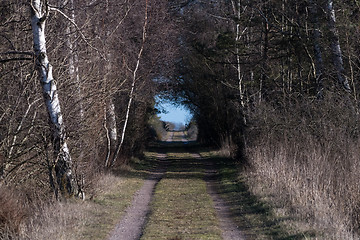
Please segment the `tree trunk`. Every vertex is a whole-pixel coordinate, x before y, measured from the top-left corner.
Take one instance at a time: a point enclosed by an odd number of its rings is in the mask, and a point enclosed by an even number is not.
[[[78,105],[79,105],[79,114],[81,122],[83,121],[84,117],[84,113],[82,101],[82,95],[79,70],[78,64],[79,66],[78,54],[76,49],[77,45],[75,41],[76,37],[75,33],[73,33],[77,30],[75,28],[71,22],[69,22],[68,21],[66,30],[67,36],[67,46],[69,49],[69,73],[71,81],[75,84],[77,92],[77,96],[76,100]],[[70,11],[69,11],[71,19],[72,19],[75,24],[76,21],[75,16],[75,12],[74,8],[75,8],[73,0],[70,0],[69,3]]]
[[[111,98],[107,106],[108,107],[107,111],[107,115],[109,131],[109,135],[111,140],[111,144],[114,145],[116,144],[117,140],[117,132],[116,121],[115,106]]]
[[[127,109],[125,117],[125,121],[123,127],[120,141],[117,146],[113,157],[112,160],[111,166],[113,166],[116,161],[118,155],[122,147],[125,137],[125,135],[129,118],[130,112],[131,107],[134,96],[135,84],[136,76],[136,72],[138,67],[138,63],[137,66],[136,71],[134,71],[134,75],[132,84],[129,96],[129,100],[128,102]],[[139,60],[138,58],[138,62],[139,64]]]
[[[347,76],[346,78],[345,73],[343,61],[341,49],[339,41],[339,37],[338,32],[336,26],[336,22],[335,11],[333,7],[333,0],[328,0],[327,3],[327,7],[328,21],[330,33],[331,48],[333,56],[333,63],[337,72],[337,76],[338,82],[346,91],[351,91],[348,81]]]
[[[263,24],[264,25],[264,29],[263,50],[263,61],[262,65],[260,82],[259,87],[259,102],[261,102],[263,98],[267,99],[268,83],[268,70],[269,72],[268,65],[268,59],[269,39],[269,25],[265,20]]]
[[[114,101],[114,96],[111,96],[106,102],[106,108],[105,125],[107,137],[108,144],[107,149],[107,155],[105,161],[105,167],[109,167],[111,163],[110,160],[110,156],[114,156],[116,149],[118,138],[117,122]],[[112,69],[112,55],[109,51],[106,55],[108,61],[105,68],[106,72],[105,73],[104,82],[107,84],[109,74],[111,73]],[[107,17],[103,20],[106,20],[106,24],[108,24],[109,19],[109,2],[110,1],[106,0],[106,15]],[[105,34],[106,36],[106,41],[104,42],[109,42],[110,34],[111,36],[110,30],[107,30]]]
[[[269,39],[270,27],[267,18],[269,7],[267,2],[265,2],[263,6],[264,10],[263,23],[262,42],[263,40],[262,47],[262,61],[261,74],[259,88],[259,103],[264,99],[268,99],[268,94],[266,93],[270,90],[269,87],[269,78],[268,73],[269,75],[268,59],[269,43]]]
[[[117,133],[116,115],[115,110],[115,106],[112,100],[112,98],[111,98],[106,102],[105,121],[105,128],[107,136],[107,155],[105,161],[105,167],[109,167],[109,163],[111,155],[114,155],[116,151],[116,146],[118,138]]]
[[[45,11],[43,11],[43,3],[39,0],[32,0],[32,11],[31,22],[33,35],[34,49],[38,71],[40,76],[40,83],[42,87],[43,95],[46,107],[49,117],[49,122],[52,133],[52,141],[55,161],[55,169],[58,187],[63,196],[72,195],[74,191],[72,172],[72,161],[66,141],[65,130],[57,91],[56,82],[53,77],[52,71],[52,67],[48,59],[46,50],[45,29],[45,25],[49,10],[47,5],[45,7]]]
[[[241,4],[240,0],[235,1],[233,0],[230,2],[232,3],[233,13],[235,15],[236,23],[236,27],[235,25],[236,30],[235,43],[236,47],[235,51],[236,55],[236,67],[238,84],[239,96],[240,103],[242,108],[243,113],[245,109],[245,105],[244,92],[245,92],[244,88],[243,79],[243,75],[241,71],[239,44],[240,41],[243,33],[246,31],[246,27],[241,33],[240,30],[241,10]],[[243,114],[243,119],[245,125],[247,123],[246,119],[245,114]]]
[[[311,0],[310,3],[310,8],[311,20],[313,27],[313,34],[312,36],[313,40],[313,44],[315,59],[315,74],[317,86],[317,98],[319,99],[323,98],[323,87],[324,89],[323,80],[323,64],[322,53],[321,49],[320,42],[321,35],[319,27],[318,18],[317,4],[315,4],[313,0]]]
[[[131,105],[134,97],[135,85],[137,76],[137,72],[139,68],[141,59],[145,44],[147,31],[148,17],[148,1],[146,0],[146,5],[144,21],[143,28],[142,37],[142,41],[138,55],[136,65],[133,71],[132,78],[132,84],[131,89],[129,95],[129,99],[127,107],[127,109],[125,117],[125,121],[123,127],[120,141],[117,146],[114,155],[112,159],[111,166],[115,164],[117,157],[120,151],[124,141],[129,117],[131,108]]]

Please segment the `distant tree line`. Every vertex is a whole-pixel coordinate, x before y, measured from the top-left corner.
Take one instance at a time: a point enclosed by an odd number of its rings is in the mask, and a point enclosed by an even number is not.
[[[178,58],[176,74],[171,81],[176,98],[189,106],[194,114],[199,127],[199,140],[218,145],[225,141],[233,141],[240,145],[244,143],[243,132],[256,108],[262,103],[267,103],[279,108],[300,101],[319,101],[319,108],[322,104],[321,100],[331,96],[341,99],[346,99],[354,110],[354,114],[358,111],[359,87],[358,81],[360,72],[358,48],[359,4],[355,1],[310,0],[306,1],[289,0],[275,1],[243,1],[239,0],[217,1],[178,1],[173,6],[173,15],[183,30],[178,40],[182,55]]]

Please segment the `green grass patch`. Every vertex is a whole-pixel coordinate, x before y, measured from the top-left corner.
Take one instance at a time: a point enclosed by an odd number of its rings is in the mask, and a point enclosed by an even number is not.
[[[148,223],[145,228],[144,233],[141,239],[146,240],[154,239],[159,240],[178,240],[182,239],[211,240],[221,239],[221,231],[218,225],[212,201],[206,190],[206,184],[203,179],[204,175],[203,170],[197,159],[191,159],[191,154],[186,152],[172,152],[168,153],[168,158],[172,163],[163,179],[157,185],[152,203],[152,210],[150,214]]]

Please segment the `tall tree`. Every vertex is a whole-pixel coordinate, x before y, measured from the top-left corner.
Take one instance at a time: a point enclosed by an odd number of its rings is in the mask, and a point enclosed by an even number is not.
[[[118,139],[117,121],[114,101],[114,97],[111,92],[109,97],[106,102],[105,119],[105,125],[108,145],[107,149],[107,153],[105,161],[105,166],[108,167],[111,156],[114,156]],[[105,16],[103,20],[103,26],[105,29],[104,38],[104,42],[107,60],[104,76],[105,85],[111,75],[110,74],[114,67],[112,61],[113,61],[113,57],[111,53],[111,48],[105,45],[110,44],[110,34],[111,36],[110,27],[110,9],[109,2],[108,0],[104,3],[106,4]]]
[[[346,91],[350,91],[351,89],[346,76],[344,66],[341,48],[339,40],[339,36],[338,31],[336,25],[336,18],[333,0],[327,0],[326,11],[327,9],[328,18],[328,22],[330,33],[330,40],[331,48],[333,56],[333,63],[335,68],[337,72],[337,78],[339,83]]]
[[[134,98],[136,81],[138,76],[137,76],[141,60],[145,46],[146,39],[147,37],[148,15],[148,0],[146,0],[145,3],[145,7],[144,20],[142,28],[142,39],[141,39],[139,51],[136,58],[136,63],[134,68],[132,71],[132,82],[129,94],[129,98],[126,110],[125,119],[122,130],[120,141],[117,146],[115,152],[115,153],[112,159],[111,166],[112,164],[113,166],[116,161],[118,155],[123,145],[125,138],[125,134],[126,132],[129,119],[131,106]]]
[[[49,7],[46,1],[44,2],[40,0],[33,0],[31,3],[31,21],[35,54],[38,71],[44,99],[49,119],[50,128],[52,133],[52,140],[55,162],[55,171],[59,190],[64,195],[68,194],[72,195],[74,191],[74,186],[72,172],[72,161],[66,140],[65,127],[60,106],[60,101],[58,95],[56,83],[55,79],[53,77],[53,68],[49,61],[46,46],[45,29],[47,17],[49,16]]]
[[[323,95],[323,90],[324,86],[323,79],[324,78],[323,73],[323,63],[322,52],[320,44],[321,33],[320,32],[319,25],[318,12],[318,8],[319,6],[313,1],[315,0],[310,0],[310,15],[313,28],[312,39],[313,37],[313,46],[315,58],[315,74],[317,85],[317,97],[322,99]]]
[[[241,0],[231,0],[232,7],[234,16],[235,16],[235,46],[236,62],[236,66],[238,85],[239,95],[241,107],[244,109],[245,108],[244,83],[243,84],[244,75],[241,70],[240,53],[240,41],[244,34],[247,30],[247,27],[242,27],[244,28],[240,29],[241,27],[240,22],[241,24],[241,16],[242,12],[241,5]],[[246,124],[246,119],[244,114],[244,121]]]

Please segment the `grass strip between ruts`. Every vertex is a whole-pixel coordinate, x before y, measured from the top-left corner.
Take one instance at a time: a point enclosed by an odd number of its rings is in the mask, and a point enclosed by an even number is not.
[[[172,163],[163,179],[157,185],[152,203],[152,210],[149,216],[148,222],[145,228],[142,240],[159,240],[163,239],[170,240],[194,239],[199,240],[214,240],[221,239],[221,231],[219,227],[212,201],[206,190],[206,182],[203,180],[204,176],[204,171],[199,162],[202,160],[192,158],[191,154],[179,152],[168,153],[168,158]]]

